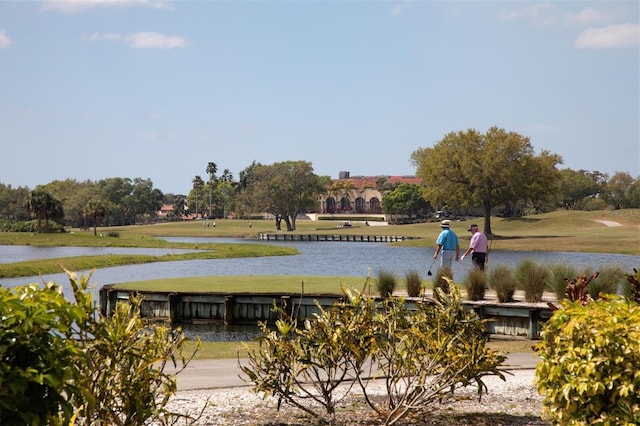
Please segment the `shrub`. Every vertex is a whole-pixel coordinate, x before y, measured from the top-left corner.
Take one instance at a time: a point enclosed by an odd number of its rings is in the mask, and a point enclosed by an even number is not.
[[[298,327],[296,321],[284,313],[287,309],[278,309],[283,316],[273,329],[262,323],[258,349],[249,350],[249,361],[239,365],[243,372],[253,384],[252,390],[276,397],[280,402],[298,407],[313,417],[313,423],[334,424],[336,407],[354,386],[360,386],[365,403],[383,419],[385,424],[393,424],[413,411],[423,411],[440,402],[444,396],[472,383],[477,384],[479,396],[487,389],[482,379],[488,375],[496,375],[504,380],[503,372],[499,367],[506,357],[485,347],[488,338],[485,325],[472,310],[467,310],[461,302],[458,289],[451,282],[451,295],[446,295],[440,290],[440,301],[432,303],[417,303],[417,310],[410,310],[401,298],[393,298],[379,302],[364,296],[365,291],[357,292],[345,291],[345,301],[334,304],[330,310],[320,309],[320,313],[305,322],[304,327]],[[386,395],[374,398],[367,384],[374,380],[381,380],[385,382]],[[346,380],[347,386],[337,386]]]
[[[176,388],[175,376],[164,372],[165,362],[181,360],[183,367],[189,363],[182,355],[182,346],[187,341],[181,331],[148,324],[140,318],[139,302],[119,304],[115,316],[101,317],[88,291],[88,278],[77,279],[75,274],[68,272],[75,302],[66,301],[58,284],[50,283],[41,288],[35,284],[9,289],[0,288],[0,384],[0,419],[3,424],[114,424],[143,425],[154,419],[166,423],[184,416],[171,413],[165,407]]]
[[[417,270],[409,270],[405,275],[406,289],[409,297],[418,297],[422,294],[423,286],[422,282],[422,278],[420,274]]]
[[[569,265],[561,263],[554,263],[548,266],[548,272],[546,288],[555,294],[557,300],[561,300],[565,298],[567,281],[573,278],[578,274],[575,268]]]
[[[598,299],[601,294],[618,294],[619,290],[622,290],[625,280],[625,274],[623,269],[618,266],[611,265],[600,268],[598,276],[596,279],[589,283],[587,290],[590,295],[593,299]]]
[[[353,292],[345,290],[345,301],[335,303],[331,310],[325,310],[318,306],[320,312],[304,322],[304,327],[299,327],[295,317],[288,316],[284,308],[276,308],[282,317],[275,324],[275,329],[265,323],[260,323],[261,332],[258,349],[248,351],[248,363],[240,363],[240,368],[253,384],[253,391],[276,397],[281,401],[298,408],[324,423],[334,423],[337,404],[344,399],[355,384],[353,380],[363,370],[363,365],[372,351],[375,339],[372,333],[372,322],[378,307],[374,299],[365,297],[364,292]],[[350,385],[341,389],[339,385],[348,379]]]
[[[536,368],[536,384],[539,391],[544,394],[543,416],[558,425],[625,425],[638,424],[640,417],[640,369],[640,306],[636,303],[624,300],[616,296],[609,295],[584,305],[579,301],[574,302],[564,301],[544,326],[541,336],[542,340],[535,348],[541,359]]]
[[[440,289],[446,294],[448,294],[450,290],[449,282],[452,278],[452,272],[450,268],[444,267],[446,268],[439,268],[436,272],[432,287],[434,291],[434,295],[438,295],[436,289]]]
[[[484,298],[487,286],[487,276],[485,272],[477,268],[472,268],[466,275],[464,283],[466,288],[467,294],[467,298],[473,301],[483,300]]]
[[[626,299],[629,300],[635,301],[636,303],[640,303],[640,269],[633,268],[633,273],[625,274],[626,281],[623,286],[623,294]]]
[[[376,281],[376,288],[378,292],[382,298],[386,298],[390,297],[393,293],[397,285],[397,278],[395,273],[389,271],[383,270],[379,270],[378,275]]]
[[[488,274],[488,284],[490,288],[496,291],[497,297],[500,303],[514,302],[513,296],[516,289],[516,279],[512,269],[505,265],[498,265],[492,268],[491,268]]]
[[[69,424],[74,405],[65,397],[66,392],[73,393],[71,385],[75,376],[72,369],[75,359],[82,357],[79,348],[63,336],[69,335],[75,316],[72,306],[54,284],[50,283],[40,289],[36,283],[9,290],[0,286],[0,381],[0,419],[3,424],[46,424],[60,414],[65,424]]]
[[[548,274],[546,269],[538,265],[532,259],[525,259],[516,266],[515,274],[518,287],[524,290],[526,302],[533,303],[540,302],[545,289]]]
[[[503,355],[486,348],[487,336],[485,321],[479,320],[474,311],[468,309],[462,304],[458,287],[450,280],[449,285],[450,293],[446,294],[437,288],[438,295],[436,303],[419,303],[416,311],[409,311],[402,300],[395,300],[385,305],[385,310],[374,318],[372,334],[378,338],[372,357],[376,363],[377,370],[387,392],[382,399],[368,397],[367,381],[359,378],[366,403],[380,416],[384,418],[384,424],[391,426],[410,413],[416,411],[424,412],[442,401],[443,396],[453,394],[455,390],[473,383],[477,384],[479,396],[487,389],[482,379],[488,375],[495,375],[505,380],[499,366],[506,359]]]

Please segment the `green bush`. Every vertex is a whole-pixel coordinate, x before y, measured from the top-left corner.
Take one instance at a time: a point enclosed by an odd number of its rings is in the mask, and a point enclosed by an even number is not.
[[[352,386],[359,386],[365,403],[387,424],[394,424],[412,412],[424,412],[458,389],[476,383],[480,397],[487,388],[482,379],[490,374],[504,379],[503,371],[499,367],[506,357],[485,347],[488,337],[484,322],[462,304],[457,287],[451,282],[451,294],[445,294],[439,289],[439,301],[432,303],[419,303],[411,311],[400,297],[380,301],[364,296],[365,291],[345,291],[345,300],[337,303],[329,310],[322,310],[300,328],[296,321],[284,313],[287,309],[278,309],[284,317],[277,321],[275,329],[261,324],[262,332],[257,349],[249,350],[249,361],[239,366],[253,384],[252,390],[277,398],[280,402],[297,407],[313,417],[313,424],[335,424],[336,408],[346,395],[353,391]],[[385,396],[372,395],[368,384],[375,380],[384,381]]]
[[[467,298],[473,301],[483,300],[484,298],[487,286],[487,276],[485,272],[477,268],[473,268],[467,272],[464,282],[464,286],[465,284],[467,294]]]
[[[619,266],[611,265],[609,266],[605,266],[599,269],[598,277],[588,284],[587,289],[590,296],[594,299],[598,299],[601,294],[618,294],[623,288],[625,280],[625,271]]]
[[[378,292],[382,298],[387,298],[393,295],[394,290],[396,289],[397,283],[397,278],[395,273],[389,271],[383,270],[379,270],[376,281],[376,288]]]
[[[530,259],[524,259],[516,266],[515,273],[517,283],[519,288],[523,289],[525,294],[525,302],[532,303],[540,302],[545,289],[548,275],[547,271],[544,267],[540,266],[534,261]]]
[[[564,301],[543,328],[540,342],[535,348],[541,359],[536,369],[536,386],[544,396],[544,417],[559,425],[640,425],[640,305],[611,295],[584,305],[580,301],[574,302]]]
[[[513,297],[517,286],[516,279],[512,269],[505,265],[497,265],[489,270],[487,279],[489,287],[495,291],[499,302],[502,303],[508,303],[514,301]]]
[[[422,278],[420,274],[417,270],[408,270],[405,275],[405,280],[407,293],[409,297],[418,297],[422,294],[423,290]]]
[[[577,276],[577,269],[571,266],[563,263],[554,263],[548,266],[548,271],[546,288],[556,295],[556,299],[560,301],[565,298],[567,282],[566,280],[570,280]]]
[[[186,339],[180,330],[173,331],[166,327],[146,324],[139,315],[139,302],[118,304],[115,315],[102,318],[88,291],[88,278],[77,279],[75,274],[68,272],[75,302],[71,302],[64,297],[60,286],[50,283],[41,288],[35,284],[9,289],[0,288],[0,410],[0,421],[3,425],[74,424],[80,425],[107,424],[143,425],[152,420],[171,422],[185,416],[172,413],[165,408],[169,398],[176,390],[175,376],[164,372],[164,366],[168,360],[185,366],[189,363],[181,353]]]
[[[25,221],[5,220],[0,220],[0,231],[7,232],[27,232],[38,233],[38,220]],[[63,226],[53,221],[49,221],[46,228],[43,232],[52,233],[61,233],[66,232]],[[42,223],[42,227],[44,228],[44,223]]]
[[[58,287],[50,283],[40,289],[36,283],[13,289],[0,288],[0,370],[0,423],[11,425],[29,425],[46,424],[60,415],[66,425],[70,422],[74,407],[65,395],[76,393],[72,383],[76,377],[74,370],[70,368],[82,355],[79,348],[70,340],[64,337],[71,334],[71,325],[84,313],[73,310],[73,305],[67,301]]]

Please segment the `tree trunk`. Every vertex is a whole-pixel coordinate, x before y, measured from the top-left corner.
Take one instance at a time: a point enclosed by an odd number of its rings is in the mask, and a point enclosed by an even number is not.
[[[484,234],[487,236],[493,236],[493,233],[491,229],[491,216],[492,204],[490,200],[485,200],[483,204],[484,212]]]

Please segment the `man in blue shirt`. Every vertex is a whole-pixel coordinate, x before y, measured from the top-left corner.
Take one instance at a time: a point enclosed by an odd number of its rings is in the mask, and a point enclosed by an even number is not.
[[[440,225],[442,229],[436,241],[437,246],[433,258],[437,259],[438,255],[441,254],[441,258],[440,267],[452,269],[452,263],[454,259],[458,262],[460,250],[458,238],[454,231],[450,230],[450,220],[443,220]]]

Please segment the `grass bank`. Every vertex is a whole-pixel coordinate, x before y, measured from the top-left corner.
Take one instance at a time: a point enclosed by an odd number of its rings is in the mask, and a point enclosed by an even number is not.
[[[258,348],[257,342],[251,341],[249,342],[202,342],[201,347],[193,359],[222,359],[247,358],[247,346],[251,351]],[[490,340],[487,345],[491,349],[508,353],[533,353],[532,347],[536,342],[525,339],[515,338],[511,339],[502,339]],[[188,354],[192,353],[196,346],[195,341],[189,341],[185,346],[185,353]]]
[[[180,292],[221,292],[230,294],[237,293],[297,293],[330,294],[341,294],[341,287],[361,289],[365,288],[366,277],[348,276],[295,276],[261,275],[259,276],[224,276],[190,277],[180,278],[179,282],[175,279],[161,279],[115,284],[113,287],[124,290],[174,292],[178,287]],[[373,288],[372,293],[377,293]]]
[[[0,278],[9,278],[59,273],[65,269],[73,271],[82,271],[117,266],[147,263],[186,260],[214,259],[273,256],[292,255],[299,254],[298,250],[291,247],[273,246],[258,244],[182,244],[170,243],[157,240],[152,242],[152,247],[172,249],[177,248],[195,250],[195,252],[176,254],[154,255],[120,254],[109,254],[105,255],[55,258],[0,264]],[[66,238],[60,235],[60,241],[78,242],[75,238]],[[148,237],[139,241],[150,241]],[[127,245],[123,247],[140,247]],[[49,239],[55,241],[55,236]],[[116,244],[111,247],[118,247]],[[147,248],[151,246],[143,246]]]

